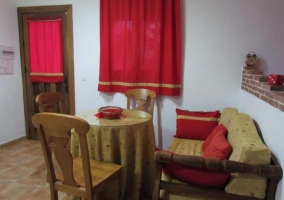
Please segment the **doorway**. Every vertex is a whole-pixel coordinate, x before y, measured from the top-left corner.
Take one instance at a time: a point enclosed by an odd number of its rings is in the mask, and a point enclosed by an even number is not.
[[[38,139],[37,136],[36,129],[32,126],[31,117],[35,114],[39,112],[37,105],[35,103],[35,97],[42,92],[55,91],[63,93],[64,97],[64,103],[66,114],[75,115],[75,104],[74,81],[74,66],[73,43],[73,36],[72,5],[58,5],[54,6],[45,6],[23,7],[17,7],[18,14],[18,18],[21,64],[22,75],[23,91],[24,105],[25,117],[26,133],[27,139]],[[63,66],[64,82],[53,83],[33,82],[30,81],[30,65],[27,20],[28,19],[36,20],[41,19],[52,19],[55,17],[60,17],[62,21],[62,30],[63,52]]]

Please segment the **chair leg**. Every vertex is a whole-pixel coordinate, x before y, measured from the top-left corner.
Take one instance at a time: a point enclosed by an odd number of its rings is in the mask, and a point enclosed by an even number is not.
[[[52,187],[50,187],[50,192],[51,200],[58,200],[58,191],[54,190],[54,188]]]
[[[95,199],[94,195],[95,196],[93,192],[91,191],[92,192],[87,192],[86,197],[85,199],[83,198],[81,199],[87,200],[94,200]]]
[[[156,162],[155,165],[156,165],[155,168],[155,174],[154,187],[152,196],[152,200],[159,200],[160,198],[160,185],[161,181],[162,167],[160,163]]]
[[[116,179],[115,182],[115,191],[114,198],[115,200],[119,200],[120,198],[120,192],[121,194],[120,187],[120,179]]]

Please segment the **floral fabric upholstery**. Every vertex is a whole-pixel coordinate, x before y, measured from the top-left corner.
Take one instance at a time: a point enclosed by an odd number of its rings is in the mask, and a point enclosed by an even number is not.
[[[271,153],[269,149],[265,146],[259,137],[257,130],[252,119],[249,115],[242,113],[238,113],[235,109],[229,108],[224,109],[220,118],[220,122],[227,128],[228,132],[228,140],[231,145],[233,150],[229,158],[229,160],[253,164],[270,164]],[[265,198],[265,193],[266,189],[267,179],[256,175],[247,174],[233,173],[231,179],[225,188],[226,192],[240,195],[256,197],[261,199]]]
[[[213,197],[211,198],[205,198],[201,196],[199,196],[193,193],[189,194],[185,194],[175,195],[167,192],[163,190],[161,190],[160,195],[161,199],[166,200],[215,200],[217,199]],[[183,184],[185,184],[175,179],[170,176],[166,175],[162,173],[162,180],[165,180],[170,182]]]
[[[169,151],[174,152],[178,154],[185,155],[189,155],[202,156],[202,151],[201,147],[203,142],[205,141],[201,140],[194,140],[178,138],[173,138],[173,139],[168,149]]]
[[[231,145],[233,150],[229,158],[229,160],[254,164],[269,164],[271,156],[271,152],[263,143],[259,137],[256,128],[252,119],[249,115],[243,113],[239,113],[236,108],[224,108],[219,119],[219,123],[222,123],[228,131],[228,140]],[[239,195],[255,197],[261,199],[265,198],[267,179],[259,176],[248,174],[233,173],[231,179],[225,188],[225,192]],[[201,146],[204,141],[200,140],[194,140],[177,138],[173,138],[168,150],[183,155],[189,155],[202,156],[202,151]],[[186,194],[174,195],[164,191],[161,191],[161,198],[171,200],[210,200],[214,199],[205,198],[194,194]],[[181,183],[181,182],[167,175],[162,174],[162,179],[172,182]]]
[[[168,149],[169,151],[174,152],[181,155],[187,155],[202,156],[202,149],[201,147],[204,141],[202,140],[194,140],[178,138],[173,138],[173,139]],[[210,199],[205,199],[199,196],[197,196],[193,194],[186,194],[176,195],[163,191],[161,191],[161,195],[160,193],[162,199],[177,200],[212,200]],[[175,183],[183,183],[166,174],[162,173],[162,179],[165,180]]]

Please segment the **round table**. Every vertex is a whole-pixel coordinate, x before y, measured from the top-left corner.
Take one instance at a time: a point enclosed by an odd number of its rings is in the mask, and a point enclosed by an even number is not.
[[[124,109],[121,115],[118,119],[109,119],[99,118],[95,116],[98,112],[98,110],[90,110],[76,114],[76,116],[85,119],[91,126],[90,130],[87,134],[87,138],[90,158],[106,162],[110,162],[120,164],[122,168],[121,184],[122,188],[122,199],[137,200],[142,196],[145,196],[151,198],[154,182],[154,157],[155,147],[153,123],[152,124],[151,115],[145,112],[136,110]],[[72,130],[71,143],[71,151],[74,158],[80,156],[79,147],[79,141],[77,133]],[[108,194],[111,192],[102,192],[100,199],[108,199]]]

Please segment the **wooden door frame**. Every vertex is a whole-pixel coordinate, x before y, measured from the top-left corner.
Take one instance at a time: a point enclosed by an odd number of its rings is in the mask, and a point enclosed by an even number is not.
[[[75,114],[75,101],[74,78],[74,61],[73,38],[73,31],[72,8],[72,4],[66,5],[44,6],[20,7],[17,8],[18,18],[19,37],[20,49],[21,68],[22,72],[23,96],[24,106],[25,118],[26,134],[28,139],[31,139],[29,128],[30,128],[30,121],[28,113],[32,105],[28,105],[27,97],[28,95],[27,87],[27,83],[25,75],[26,70],[25,61],[25,50],[24,37],[23,22],[23,18],[24,14],[28,14],[60,12],[65,12],[67,21],[66,27],[68,31],[66,35],[66,45],[64,45],[64,65],[68,66],[69,70],[68,71],[68,88],[70,104],[69,105],[70,114],[73,115]]]

